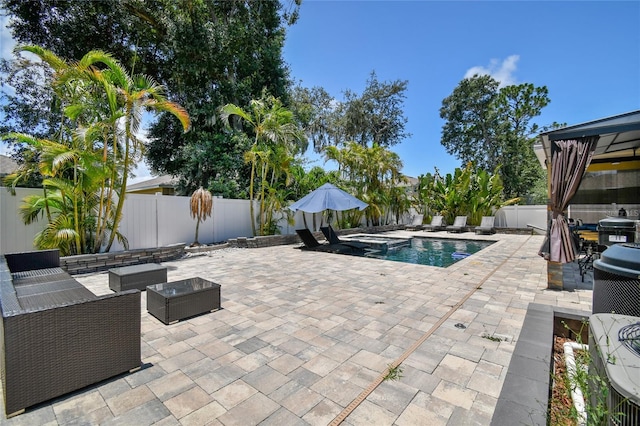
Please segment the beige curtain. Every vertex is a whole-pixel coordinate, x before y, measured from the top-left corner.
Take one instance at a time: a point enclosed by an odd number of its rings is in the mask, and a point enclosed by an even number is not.
[[[551,152],[552,156],[551,163],[551,175],[549,205],[551,213],[551,220],[548,228],[547,235],[539,254],[543,256],[548,260],[554,262],[566,263],[575,260],[575,255],[568,225],[564,212],[578,189],[585,171],[590,163],[600,136],[593,136],[569,140],[551,141]]]

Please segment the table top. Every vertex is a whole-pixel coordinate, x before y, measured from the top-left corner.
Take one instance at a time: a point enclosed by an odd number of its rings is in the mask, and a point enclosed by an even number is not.
[[[197,277],[183,280],[165,283],[151,285],[147,286],[147,290],[153,291],[167,297],[182,295],[188,294],[213,288],[220,287],[220,285],[210,281]]]
[[[140,264],[121,267],[109,269],[109,272],[118,275],[122,275],[139,273],[159,270],[166,269],[166,267],[159,264],[153,263],[148,263],[146,264]]]

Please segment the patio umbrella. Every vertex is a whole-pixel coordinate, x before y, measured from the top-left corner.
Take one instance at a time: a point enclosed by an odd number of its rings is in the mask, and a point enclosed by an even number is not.
[[[326,183],[291,205],[288,208],[295,212],[299,210],[309,213],[318,213],[328,209],[338,211],[343,211],[357,208],[362,211],[369,205],[344,191],[329,183]]]

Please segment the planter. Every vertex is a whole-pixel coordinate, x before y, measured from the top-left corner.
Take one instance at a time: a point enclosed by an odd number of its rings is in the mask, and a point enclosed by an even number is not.
[[[508,426],[520,424],[534,424],[546,425],[547,421],[553,362],[553,351],[554,335],[576,338],[570,334],[570,330],[583,330],[583,335],[579,336],[585,343],[588,338],[588,328],[582,326],[584,321],[588,320],[591,312],[585,312],[562,309],[554,306],[530,303],[525,318],[507,373],[491,422],[491,426]],[[571,329],[567,330],[565,324]]]

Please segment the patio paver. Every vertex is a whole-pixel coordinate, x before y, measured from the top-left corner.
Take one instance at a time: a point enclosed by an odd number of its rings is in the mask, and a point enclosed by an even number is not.
[[[488,236],[439,232],[423,235],[429,237],[496,240],[490,247],[447,268],[441,268],[299,250],[292,246],[221,250],[166,263],[169,282],[196,276],[221,284],[222,310],[166,326],[146,312],[146,297],[142,294],[142,349],[144,368],[27,410],[22,416],[0,420],[0,424],[218,424],[296,424],[325,425],[332,422],[384,373],[389,365],[404,356],[400,381],[382,381],[344,419],[343,424],[443,424],[487,424],[491,417],[530,301],[590,312],[592,293],[588,282],[562,292],[546,290],[546,262],[536,254],[542,242],[542,236],[496,234]],[[95,294],[110,294],[107,272],[76,277]],[[418,236],[422,233],[398,231],[394,235]]]

